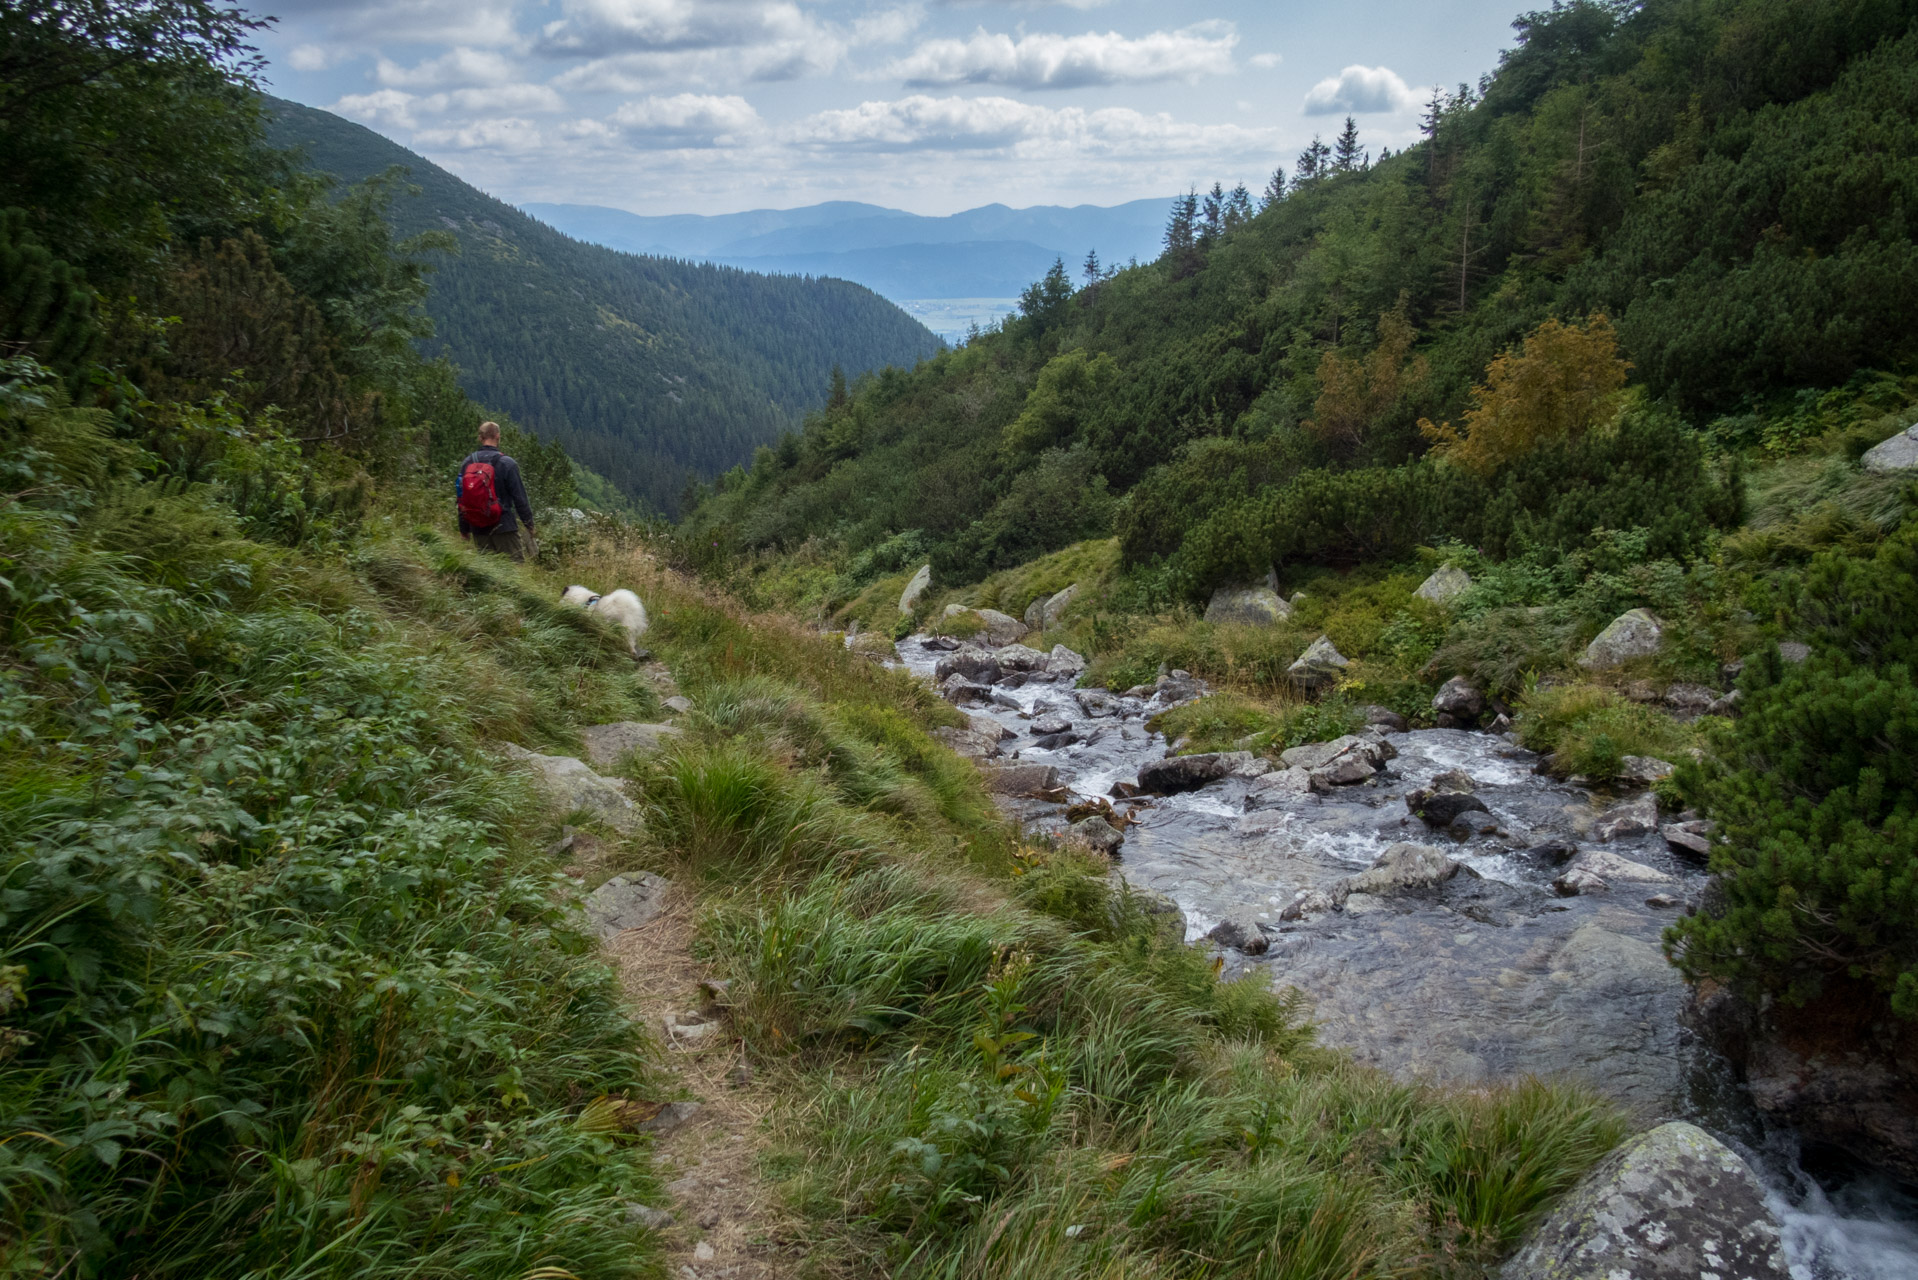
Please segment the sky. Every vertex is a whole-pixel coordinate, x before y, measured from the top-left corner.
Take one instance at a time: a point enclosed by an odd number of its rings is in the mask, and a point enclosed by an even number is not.
[[[1416,139],[1419,110],[1434,86],[1478,80],[1510,43],[1515,0],[1377,0],[1339,4],[1293,0],[1062,0],[280,0],[276,25],[257,36],[271,92],[362,122],[505,201],[602,204],[644,214],[718,213],[852,199],[936,216],[986,204],[1108,204],[1242,182],[1256,193],[1317,134],[1330,142],[1350,112],[1368,149],[1399,149]]]

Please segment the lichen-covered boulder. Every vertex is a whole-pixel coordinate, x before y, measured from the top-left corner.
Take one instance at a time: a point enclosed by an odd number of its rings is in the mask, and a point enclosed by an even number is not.
[[[1501,1272],[1502,1280],[1695,1280],[1706,1275],[1721,1280],[1785,1280],[1790,1275],[1783,1252],[1779,1225],[1766,1205],[1764,1190],[1749,1167],[1731,1150],[1694,1125],[1672,1121],[1631,1140],[1598,1165],[1537,1228]]]
[[[1414,592],[1415,596],[1439,604],[1446,604],[1460,596],[1472,586],[1472,579],[1464,570],[1448,564],[1435,571]]]
[[[1291,618],[1293,607],[1274,590],[1266,586],[1249,587],[1221,587],[1213,593],[1204,616],[1206,622],[1217,624],[1226,623],[1260,626],[1271,626]]]
[[[1336,682],[1341,671],[1349,666],[1349,661],[1342,656],[1326,635],[1320,635],[1287,670],[1287,676],[1295,684],[1307,690],[1327,689]]]
[[[1577,660],[1579,665],[1593,670],[1614,668],[1630,660],[1653,656],[1662,648],[1662,623],[1646,609],[1638,608],[1623,613],[1598,634]]]
[[[920,600],[930,585],[931,575],[931,565],[926,563],[917,570],[903,591],[899,601],[899,613],[910,614],[914,612]]]
[[[1879,474],[1888,474],[1918,468],[1918,424],[1914,424],[1865,452],[1859,460],[1865,470]]]

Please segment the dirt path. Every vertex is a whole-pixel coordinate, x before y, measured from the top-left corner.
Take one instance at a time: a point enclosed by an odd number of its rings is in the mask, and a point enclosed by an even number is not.
[[[765,1280],[796,1275],[802,1255],[794,1244],[793,1221],[757,1172],[767,1137],[764,1123],[773,1103],[772,1090],[747,1067],[740,1045],[719,1019],[711,1031],[675,1037],[666,1027],[667,1020],[696,1014],[710,1005],[699,989],[708,972],[691,954],[694,906],[690,895],[676,888],[668,892],[665,912],[644,925],[617,935],[606,947],[634,1013],[667,1046],[666,1062],[701,1107],[691,1118],[659,1139],[656,1161],[672,1197],[673,1223],[662,1231],[668,1274],[676,1280]]]

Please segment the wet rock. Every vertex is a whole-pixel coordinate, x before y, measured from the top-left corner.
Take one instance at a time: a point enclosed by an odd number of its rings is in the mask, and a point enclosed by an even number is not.
[[[1060,784],[1059,770],[1054,766],[1035,764],[1019,764],[986,771],[984,775],[984,787],[989,792],[1009,796],[1040,797],[1057,790]]]
[[[1364,757],[1349,753],[1319,768],[1308,771],[1312,789],[1317,792],[1326,792],[1334,788],[1354,785],[1368,780],[1378,772],[1377,767]]]
[[[1468,728],[1474,726],[1487,707],[1483,692],[1464,676],[1454,676],[1443,684],[1432,700],[1432,705],[1437,717],[1439,726],[1443,728]]]
[[[514,744],[502,744],[502,750],[509,759],[531,767],[542,790],[554,807],[564,812],[585,811],[622,834],[632,834],[643,826],[640,810],[625,794],[616,780],[600,776],[578,758],[537,754]]]
[[[594,890],[584,901],[584,914],[589,927],[603,941],[609,941],[622,932],[643,926],[663,913],[670,882],[657,874],[640,871],[615,876]]]
[[[1294,898],[1281,912],[1281,921],[1295,921],[1309,919],[1314,916],[1327,914],[1338,910],[1346,895],[1342,884],[1328,888],[1298,890]]]
[[[1051,751],[1055,751],[1082,741],[1081,735],[1073,731],[1068,730],[1041,736],[1034,739],[1032,746],[1037,749]]]
[[[921,566],[909,581],[899,600],[898,609],[901,614],[910,614],[914,612],[919,602],[930,585],[931,575],[930,563]]]
[[[617,766],[632,752],[643,756],[655,754],[683,731],[675,726],[628,721],[590,726],[581,730],[587,760],[596,767],[607,768]]]
[[[1066,843],[1075,844],[1102,855],[1109,857],[1117,853],[1124,840],[1123,833],[1103,816],[1091,816],[1072,823],[1067,830]]]
[[[1568,869],[1553,881],[1553,888],[1562,896],[1576,896],[1609,891],[1609,884],[1602,878],[1589,870],[1575,866]]]
[[[1255,917],[1249,912],[1236,912],[1223,919],[1206,934],[1206,938],[1222,947],[1229,947],[1250,956],[1263,955],[1267,950],[1269,944]]]
[[[1660,832],[1670,849],[1681,856],[1702,860],[1708,857],[1711,849],[1710,835],[1714,825],[1707,821],[1682,821],[1660,827]]]
[[[981,684],[989,684],[998,679],[1001,673],[998,663],[991,652],[968,646],[959,649],[938,660],[934,667],[934,681],[941,684],[955,674]]]
[[[1226,777],[1251,760],[1250,753],[1229,752],[1225,753],[1207,753],[1173,757],[1148,763],[1136,775],[1139,792],[1164,795],[1193,790]]]
[[[1439,604],[1446,604],[1460,596],[1472,586],[1470,575],[1463,570],[1451,565],[1445,565],[1433,573],[1414,592],[1415,596]]]
[[[1457,793],[1474,793],[1478,787],[1477,781],[1461,769],[1451,769],[1436,774],[1432,780],[1429,790],[1434,793],[1448,792]]]
[[[1657,893],[1645,898],[1646,905],[1654,908],[1665,909],[1674,908],[1680,904],[1680,899],[1668,893]]]
[[[1342,670],[1349,666],[1349,661],[1340,654],[1327,636],[1321,634],[1287,670],[1287,676],[1293,683],[1306,690],[1320,690],[1333,686]]]
[[[1646,609],[1638,608],[1622,614],[1599,633],[1577,660],[1579,665],[1594,670],[1614,668],[1628,661],[1655,655],[1662,648],[1662,623]]]
[[[1811,649],[1809,645],[1803,642],[1786,640],[1779,642],[1778,647],[1779,656],[1786,662],[1793,664],[1800,664],[1808,660],[1811,654]]]
[[[1434,828],[1449,828],[1455,820],[1474,811],[1489,814],[1484,802],[1470,792],[1451,790],[1434,791],[1419,789],[1406,794],[1406,804],[1409,812]]]
[[[1610,882],[1673,883],[1674,877],[1647,865],[1626,859],[1607,851],[1592,850],[1581,853],[1572,864],[1570,871],[1589,873]]]
[[[1246,811],[1280,806],[1309,795],[1312,790],[1309,772],[1302,768],[1285,768],[1267,773],[1253,781],[1247,792]]]
[[[1860,458],[1860,464],[1864,470],[1877,474],[1890,474],[1918,468],[1918,423],[1867,450]]]
[[[1071,722],[1064,716],[1056,712],[1048,712],[1036,718],[1032,723],[1031,730],[1033,734],[1042,736],[1065,733],[1072,728]]]
[[[1274,590],[1267,586],[1249,587],[1221,587],[1213,593],[1204,616],[1205,621],[1216,624],[1225,623],[1258,626],[1272,626],[1289,619],[1294,612],[1292,606]]]
[[[1058,676],[1076,678],[1084,672],[1088,664],[1086,657],[1060,644],[1055,644],[1049,654],[1047,668],[1048,673]]]
[[[1374,705],[1368,705],[1362,709],[1367,724],[1386,732],[1402,733],[1408,731],[1408,723],[1404,717],[1386,707]]]
[[[1476,836],[1497,834],[1500,829],[1497,818],[1488,811],[1481,809],[1468,809],[1457,814],[1444,828],[1454,839],[1464,841]]]
[[[1599,816],[1593,824],[1592,833],[1601,842],[1645,834],[1658,829],[1659,817],[1656,796],[1648,792],[1607,810]]]
[[[1348,894],[1369,894],[1382,896],[1413,891],[1433,889],[1459,873],[1461,865],[1432,846],[1409,843],[1395,843],[1377,858],[1369,869],[1346,879],[1345,884]]]
[[[1674,766],[1668,762],[1654,757],[1634,755],[1622,756],[1616,777],[1620,780],[1640,786],[1649,786],[1671,775],[1674,771]]]
[[[1103,718],[1119,713],[1120,707],[1117,697],[1106,690],[1094,688],[1081,688],[1073,691],[1073,697],[1081,709],[1088,717]]]
[[[1002,686],[991,689],[989,699],[991,704],[1016,712],[1023,712],[1024,708],[1018,699],[1011,696]]]
[[[1021,644],[1003,646],[993,652],[991,658],[1001,672],[1023,672],[1046,671],[1049,659],[1047,654]]]
[[[939,685],[939,692],[946,700],[956,705],[983,704],[993,701],[993,691],[990,686],[976,682],[963,675],[954,674],[945,678]]]
[[[929,651],[940,652],[953,652],[965,647],[965,643],[956,637],[944,636],[926,636],[919,639],[923,648]]]
[[[1634,1138],[1597,1166],[1542,1222],[1500,1274],[1503,1280],[1695,1280],[1706,1275],[1722,1280],[1786,1280],[1788,1275],[1779,1226],[1766,1206],[1765,1191],[1749,1167],[1727,1147],[1693,1125],[1673,1121]]]
[[[1546,866],[1559,866],[1571,860],[1578,852],[1578,846],[1571,841],[1563,839],[1551,839],[1530,847],[1523,851],[1525,857]]]

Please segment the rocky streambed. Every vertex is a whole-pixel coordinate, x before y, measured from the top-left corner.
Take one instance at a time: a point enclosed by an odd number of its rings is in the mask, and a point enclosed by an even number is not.
[[[1188,940],[1216,945],[1229,967],[1256,969],[1310,997],[1321,1040],[1403,1078],[1469,1086],[1532,1074],[1580,1079],[1625,1105],[1642,1124],[1689,1118],[1738,1141],[1767,1168],[1794,1276],[1918,1277],[1918,1235],[1903,1190],[1880,1180],[1847,1181],[1838,1202],[1797,1166],[1790,1136],[1757,1125],[1723,1063],[1685,1028],[1689,992],[1660,951],[1661,930],[1706,891],[1704,826],[1659,812],[1644,787],[1609,793],[1551,778],[1509,735],[1454,728],[1401,731],[1387,717],[1353,738],[1287,753],[1280,768],[1244,753],[1167,759],[1168,743],[1147,726],[1152,715],[1205,692],[1202,683],[1176,672],[1125,695],[1074,688],[1084,660],[1061,649],[1045,655],[1016,645],[991,651],[918,635],[898,644],[899,659],[971,715],[970,729],[945,732],[955,747],[992,767],[1003,805],[1033,829],[1109,851],[1118,877],[1177,906]]]

